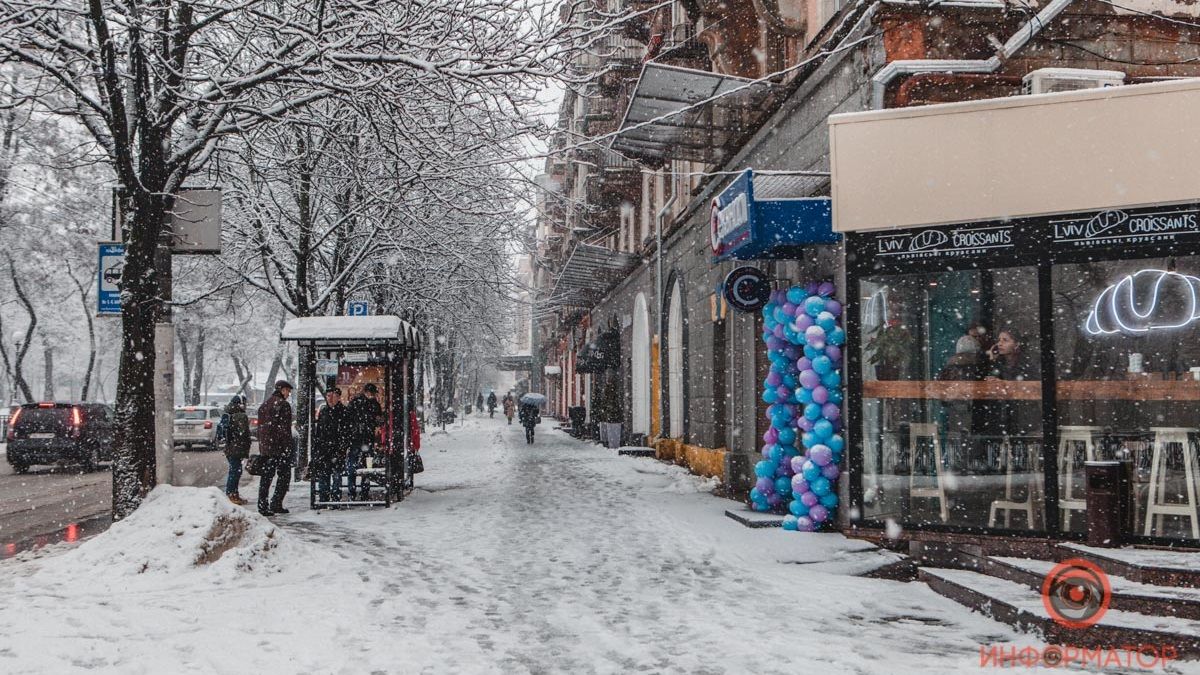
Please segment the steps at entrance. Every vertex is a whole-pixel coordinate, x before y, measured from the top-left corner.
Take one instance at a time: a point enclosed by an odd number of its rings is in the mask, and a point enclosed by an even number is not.
[[[1019,630],[1035,632],[1048,642],[1092,649],[1101,648],[1121,648],[1128,645],[1172,645],[1180,658],[1200,659],[1200,620],[1171,616],[1158,616],[1110,608],[1099,623],[1082,630],[1066,628],[1050,619],[1043,605],[1040,593],[1030,588],[1028,584],[969,570],[922,567],[918,577],[936,592],[995,619],[1014,626]]]
[[[1125,548],[1100,548],[1069,542],[1059,545],[1064,558],[1077,557],[1088,560],[1098,565],[1110,575],[1117,575],[1133,582],[1182,588],[1200,589],[1200,552],[1191,552],[1151,549]]]

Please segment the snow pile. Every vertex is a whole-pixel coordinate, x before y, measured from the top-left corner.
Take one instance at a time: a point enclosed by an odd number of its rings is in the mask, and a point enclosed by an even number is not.
[[[178,487],[166,485],[157,487],[131,516],[114,524],[110,529],[60,556],[48,560],[39,574],[58,576],[64,572],[92,571],[88,582],[95,581],[97,576],[120,580],[138,576],[168,576],[174,579],[199,571],[230,575],[256,571],[276,571],[279,548],[288,543],[283,532],[257,513],[233,505],[218,488]]]
[[[644,459],[631,460],[636,463],[635,468],[636,473],[660,476],[665,480],[650,483],[660,492],[675,494],[710,493],[720,485],[720,480],[714,477],[704,477],[693,474],[685,468],[677,465],[656,461],[648,461]]]

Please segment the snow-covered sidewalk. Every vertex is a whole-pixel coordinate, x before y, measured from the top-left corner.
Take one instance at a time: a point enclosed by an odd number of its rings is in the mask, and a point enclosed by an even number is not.
[[[526,446],[519,426],[480,418],[426,439],[425,467],[413,497],[389,510],[308,512],[307,485],[295,487],[276,529],[253,512],[230,507],[214,489],[179,488],[160,491],[131,519],[81,545],[0,564],[0,673],[120,672],[133,673],[685,672],[958,673],[978,669],[980,643],[1038,644],[1036,639],[974,614],[922,586],[850,576],[890,559],[863,543],[835,535],[746,529],[721,514],[733,504],[705,493],[711,486],[673,466],[580,443],[543,425],[536,445]]]

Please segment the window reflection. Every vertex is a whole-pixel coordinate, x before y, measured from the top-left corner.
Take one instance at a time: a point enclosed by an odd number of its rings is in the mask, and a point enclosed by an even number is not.
[[[1041,481],[1042,432],[1037,278],[1033,266],[991,270],[968,270],[921,274],[881,275],[862,279],[859,287],[862,311],[864,446],[864,516],[873,519],[1007,529],[1044,529]]]

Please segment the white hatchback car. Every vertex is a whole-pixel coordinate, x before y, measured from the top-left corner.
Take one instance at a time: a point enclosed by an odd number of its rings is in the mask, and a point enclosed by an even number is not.
[[[222,414],[222,408],[215,406],[181,406],[174,409],[174,446],[183,446],[189,450],[196,446],[203,446],[210,450],[218,449],[215,439],[216,429]]]

